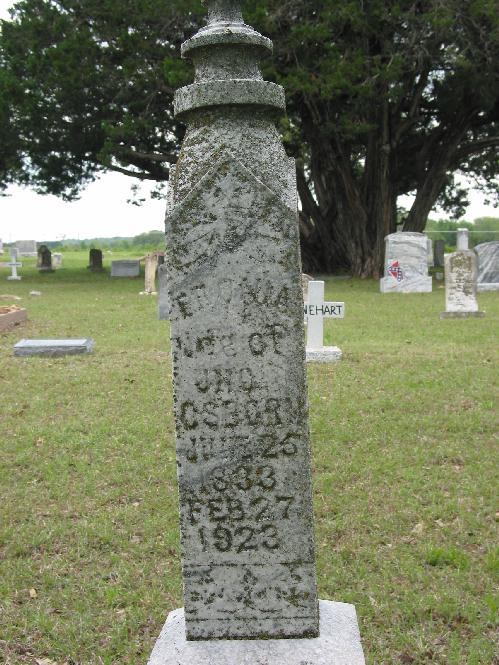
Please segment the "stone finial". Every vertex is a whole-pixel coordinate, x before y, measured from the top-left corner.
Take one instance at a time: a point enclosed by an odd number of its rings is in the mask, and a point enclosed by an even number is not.
[[[241,9],[241,0],[204,0],[203,4],[208,6],[209,23],[221,22],[240,23],[244,22]]]
[[[177,91],[174,104],[176,116],[181,116],[193,110],[224,106],[256,106],[282,112],[285,108],[284,90],[279,86],[270,82],[264,81],[258,64],[262,57],[272,51],[272,42],[244,23],[241,8],[241,0],[205,0],[209,15],[207,24],[181,46],[182,56],[193,60],[195,67],[195,83]]]

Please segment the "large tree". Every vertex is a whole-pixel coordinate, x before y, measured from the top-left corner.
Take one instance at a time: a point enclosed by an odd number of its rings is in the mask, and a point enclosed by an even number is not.
[[[398,196],[414,192],[415,201],[405,220],[405,230],[423,231],[429,211],[438,203],[456,211],[462,209],[463,192],[453,181],[459,171],[473,176],[485,189],[496,191],[499,102],[499,19],[495,0],[376,1],[372,0],[248,0],[247,18],[275,41],[275,56],[265,64],[266,76],[284,84],[288,97],[288,119],[281,127],[289,152],[296,157],[301,206],[300,221],[304,267],[316,271],[348,270],[359,276],[377,275],[381,267],[384,236],[395,229]],[[110,169],[161,183],[168,180],[170,163],[174,163],[184,128],[172,118],[173,90],[191,80],[192,68],[178,57],[180,43],[199,27],[204,16],[199,0],[23,0],[16,4],[12,22],[4,22],[0,39],[0,182],[23,182],[40,190],[71,198],[102,169]]]

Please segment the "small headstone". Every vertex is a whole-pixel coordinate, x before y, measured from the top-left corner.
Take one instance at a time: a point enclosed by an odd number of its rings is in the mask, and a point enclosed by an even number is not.
[[[45,245],[41,245],[38,249],[38,259],[37,266],[40,272],[54,272],[52,265],[52,255],[50,249]]]
[[[469,250],[469,230],[466,228],[459,228],[457,231],[457,243],[456,247],[458,251],[461,250]]]
[[[426,236],[420,233],[408,232],[402,232],[389,235],[385,238],[385,275],[380,281],[380,288],[382,293],[394,292],[415,293],[432,292],[432,278],[428,274],[428,245]]]
[[[15,246],[18,251],[18,257],[29,258],[37,257],[37,244],[35,240],[19,240],[15,242]]]
[[[490,241],[479,245],[474,248],[478,258],[478,283],[477,285],[478,291],[486,291],[499,290],[499,241]]]
[[[11,275],[6,280],[13,281],[19,281],[23,278],[17,274],[17,268],[22,268],[22,263],[17,260],[18,254],[18,250],[15,248],[10,248],[10,256],[11,258],[10,263],[6,264],[11,268]]]
[[[445,255],[445,277],[446,311],[440,314],[440,318],[455,318],[478,317],[484,316],[484,312],[479,311],[476,295],[477,289],[477,258],[475,252],[468,250],[462,250]]]
[[[158,269],[159,306],[159,320],[170,320],[170,301],[168,289],[168,281],[167,268],[166,264],[161,264]]]
[[[61,268],[62,268],[62,253],[54,253],[56,252],[52,253],[52,265],[54,269]]]
[[[439,239],[434,242],[434,263],[435,267],[441,268],[445,267],[444,266],[445,240]]]
[[[335,346],[329,347],[324,347],[324,333],[323,328],[324,322],[324,318],[344,318],[345,314],[345,304],[342,302],[324,302],[324,281],[310,281],[308,285],[308,299],[304,306],[304,314],[307,327],[306,362],[334,362],[340,360],[343,356],[341,349]]]
[[[468,229],[457,229],[456,249],[458,250],[465,249],[469,249],[470,233]]]
[[[432,238],[427,237],[427,259],[428,267],[433,267],[434,265],[434,254],[433,243],[431,239]]]
[[[111,277],[122,278],[134,278],[140,276],[140,262],[137,260],[117,260],[111,262]]]
[[[3,255],[4,254],[4,250],[3,243],[2,239],[0,239],[0,255]]]
[[[156,273],[158,265],[158,259],[157,254],[152,254],[146,255],[145,260],[145,282],[144,291],[141,293],[144,295],[152,295],[156,294],[155,279],[156,281]]]
[[[88,269],[93,272],[103,272],[103,255],[102,250],[93,248],[89,252],[89,262]]]
[[[39,356],[56,357],[68,355],[78,355],[91,353],[94,347],[94,341],[89,338],[85,339],[32,339],[23,339],[14,346],[14,356]]]

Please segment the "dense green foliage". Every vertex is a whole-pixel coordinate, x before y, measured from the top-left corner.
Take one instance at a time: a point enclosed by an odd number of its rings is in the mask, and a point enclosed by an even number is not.
[[[347,0],[247,0],[247,19],[275,41],[275,56],[264,64],[266,76],[283,84],[287,90],[289,119],[280,126],[289,152],[296,157],[301,208],[301,234],[305,269],[330,271],[347,269],[359,276],[376,274],[381,266],[384,236],[395,229],[397,196],[412,192],[417,196],[406,220],[406,230],[423,231],[429,212],[437,202],[461,214],[466,193],[453,180],[457,171],[475,176],[483,190],[497,194],[499,93],[499,16],[495,0],[422,0]],[[0,183],[24,182],[40,190],[71,198],[102,169],[112,169],[140,178],[165,183],[185,129],[172,118],[173,90],[193,79],[190,65],[179,59],[179,44],[200,26],[204,16],[199,0],[146,1],[88,0],[21,0],[16,3],[12,22],[3,22],[0,47]]]
[[[50,275],[39,275],[32,260],[23,260],[23,281],[5,286],[28,308],[29,322],[24,328],[0,334],[1,453],[0,474],[0,662],[11,665],[137,665],[145,663],[168,612],[182,604],[171,368],[168,322],[157,319],[157,299],[138,296],[144,280],[111,280],[108,273],[90,274],[87,252],[64,255],[64,268]],[[487,312],[486,319],[440,321],[438,315],[444,306],[444,290],[436,287],[432,294],[380,294],[377,281],[327,281],[326,298],[347,301],[347,318],[325,323],[326,344],[339,344],[346,357],[337,365],[308,367],[319,597],[356,604],[368,665],[493,665],[496,654],[499,558],[497,547],[497,414],[492,391],[497,385],[499,302],[495,293],[479,294],[479,307]],[[93,356],[60,358],[13,358],[12,345],[21,338],[79,337],[89,335],[97,341]],[[42,297],[29,297],[31,289],[42,291]]]

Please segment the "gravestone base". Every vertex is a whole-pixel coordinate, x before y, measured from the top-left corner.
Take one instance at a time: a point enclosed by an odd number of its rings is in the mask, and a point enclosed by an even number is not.
[[[432,292],[432,277],[421,276],[414,279],[406,279],[399,283],[391,277],[385,277],[380,280],[380,289],[381,293],[428,293]]]
[[[314,349],[306,349],[306,363],[325,363],[336,362],[342,359],[343,353],[339,347],[333,346],[331,347],[326,347]]]
[[[72,339],[50,340],[37,340],[23,339],[14,346],[14,356],[34,356],[57,357],[68,355],[75,355],[88,354],[92,352],[94,348],[94,341],[89,338],[85,339]]]
[[[320,636],[316,638],[304,639],[234,640],[187,641],[185,637],[184,609],[178,609],[170,613],[149,660],[147,665],[365,665],[355,607],[349,604],[326,601],[320,601]]]
[[[460,311],[458,312],[446,311],[440,313],[440,319],[446,319],[469,318],[482,318],[486,315],[484,311]]]
[[[8,276],[7,279],[9,281],[19,281],[23,278],[20,276]]]
[[[482,291],[495,291],[499,290],[499,282],[493,282],[491,283],[478,283],[477,285],[477,289],[479,292]]]

